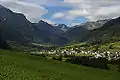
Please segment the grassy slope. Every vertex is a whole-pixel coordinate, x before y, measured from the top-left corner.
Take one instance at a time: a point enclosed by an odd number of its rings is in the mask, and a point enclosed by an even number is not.
[[[0,51],[0,80],[119,80],[120,78],[120,73],[112,71],[101,70],[99,69],[89,68],[81,66],[69,64],[62,62],[55,61],[49,60],[42,58],[34,56],[31,56],[26,54],[22,54],[17,52],[5,51]]]
[[[101,50],[104,50],[115,51],[119,51],[120,53],[120,42],[116,42],[112,43],[107,43],[103,45],[102,45],[98,48]],[[110,46],[112,46],[112,49],[109,49]]]

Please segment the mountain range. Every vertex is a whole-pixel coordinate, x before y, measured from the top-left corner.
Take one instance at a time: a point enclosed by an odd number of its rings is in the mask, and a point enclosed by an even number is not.
[[[8,9],[2,6],[0,6],[0,19],[2,22],[2,28],[1,26],[2,34],[4,39],[10,41],[15,41],[19,43],[30,43],[34,42],[41,43],[52,44],[56,44],[60,45],[68,43],[68,40],[61,35],[59,35],[65,31],[62,30],[62,26],[61,28],[62,25],[58,25],[58,27],[53,26],[49,24],[48,23],[41,20],[37,23],[32,23],[28,21],[24,15],[19,13],[15,13]]]
[[[71,42],[76,42],[87,41],[93,39],[97,40],[97,39],[101,40],[105,40],[110,38],[114,36],[119,37],[120,31],[119,33],[120,27],[120,17],[116,19],[109,19],[94,21],[96,22],[91,21],[84,23],[80,25],[77,25],[72,27],[68,27],[64,24],[57,24],[53,25],[49,24],[46,22],[42,20],[41,20],[37,23],[32,23],[26,19],[26,18],[23,14],[19,13],[15,13],[11,11],[12,10],[6,8],[2,6],[0,6],[0,14],[1,26],[0,28],[2,32],[1,33],[2,38],[0,39],[3,39],[7,41],[15,41],[19,43],[33,43],[48,44],[59,45],[63,45],[67,44]]]

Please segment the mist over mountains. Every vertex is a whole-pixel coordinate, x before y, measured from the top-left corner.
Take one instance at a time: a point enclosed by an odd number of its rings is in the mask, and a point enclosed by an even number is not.
[[[101,40],[105,40],[110,38],[114,36],[119,37],[120,31],[119,33],[120,27],[120,18],[115,19],[111,19],[99,20],[95,22],[87,22],[80,25],[77,25],[72,27],[68,27],[64,24],[53,25],[49,24],[46,22],[42,20],[41,20],[37,23],[32,23],[26,19],[26,18],[23,14],[17,13],[15,13],[8,9],[2,6],[0,6],[0,17],[1,23],[0,28],[2,32],[2,34],[0,33],[3,37],[0,39],[3,39],[7,41],[15,41],[19,43],[34,43],[32,42],[43,44],[63,45],[73,42],[80,42],[87,41],[92,39],[97,40],[97,39]]]

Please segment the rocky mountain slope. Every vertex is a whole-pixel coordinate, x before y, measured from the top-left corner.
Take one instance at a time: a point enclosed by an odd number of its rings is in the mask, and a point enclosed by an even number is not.
[[[112,19],[106,19],[104,20],[100,20],[92,22],[87,22],[80,25],[81,26],[87,29],[88,30],[93,30],[101,27],[106,23]]]
[[[89,38],[89,36],[88,36],[92,30],[97,29],[101,27],[111,19],[106,19],[104,20],[100,20],[93,22],[87,22],[80,25],[77,25],[72,27],[68,29],[67,30],[63,35],[69,39],[70,41],[75,42],[87,41]]]
[[[106,23],[100,28],[96,29],[92,31],[91,32],[89,35],[90,39],[101,40],[103,41],[104,39],[105,41],[110,39],[114,37],[120,37],[120,17],[119,17],[115,19],[113,19],[111,20]]]
[[[71,43],[72,42],[78,42],[85,41],[84,36],[86,36],[89,31],[86,29],[82,27],[79,27],[75,26],[69,29],[64,33],[62,35],[69,39]]]
[[[35,31],[35,42],[45,43],[56,44],[60,45],[65,44],[69,43],[68,42],[68,39],[62,36],[61,34],[63,31],[58,27],[53,26],[49,24],[48,23],[41,20],[40,19],[39,23],[33,23],[33,27]]]

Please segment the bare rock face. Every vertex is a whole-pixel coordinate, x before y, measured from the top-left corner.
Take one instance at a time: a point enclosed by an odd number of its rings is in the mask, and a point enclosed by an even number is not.
[[[60,30],[58,31],[61,31],[63,34],[65,32],[70,28],[66,26],[68,25],[62,24],[57,24],[52,26],[56,26],[54,27]]]
[[[101,27],[106,23],[112,19],[106,19],[104,20],[100,20],[93,22],[87,22],[80,25],[81,26],[87,29],[88,30],[93,30]]]

